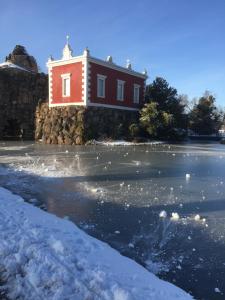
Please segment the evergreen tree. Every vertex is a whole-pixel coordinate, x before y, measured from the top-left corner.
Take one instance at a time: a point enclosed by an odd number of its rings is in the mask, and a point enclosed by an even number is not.
[[[161,138],[176,139],[184,136],[186,132],[186,117],[184,113],[184,105],[181,97],[177,94],[177,90],[174,88],[169,86],[168,82],[164,78],[157,77],[152,83],[146,87],[146,94],[145,99],[147,103],[145,105],[141,112],[140,122],[143,128],[152,136]]]
[[[189,114],[189,128],[195,132],[197,134],[208,135],[217,133],[219,129],[222,124],[223,119],[223,115],[222,111],[219,111],[215,105],[215,97],[208,92],[204,92],[206,93],[198,100],[197,104],[195,104],[193,108]]]

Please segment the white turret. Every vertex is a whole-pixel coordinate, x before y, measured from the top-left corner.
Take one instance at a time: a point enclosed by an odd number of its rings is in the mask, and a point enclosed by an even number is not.
[[[144,71],[142,72],[146,77],[147,75],[147,70],[145,68]]]
[[[131,63],[129,59],[127,59],[126,68],[130,70],[132,69]]]
[[[73,52],[71,46],[69,44],[69,37],[68,35],[66,36],[67,40],[66,45],[64,47],[63,51],[63,55],[62,59],[64,60],[71,59],[73,56]]]
[[[113,63],[113,59],[111,55],[109,55],[108,57],[107,55],[106,61],[110,63]]]
[[[54,59],[51,54],[48,59],[48,62],[50,62],[54,61]]]
[[[87,46],[84,50],[83,55],[86,57],[90,56],[90,51]]]

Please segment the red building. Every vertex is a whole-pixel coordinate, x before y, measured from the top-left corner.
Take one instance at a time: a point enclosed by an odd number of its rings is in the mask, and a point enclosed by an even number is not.
[[[83,55],[79,56],[73,56],[71,48],[68,41],[63,50],[63,56],[61,60],[54,60],[50,58],[47,63],[49,75],[49,107],[73,105],[95,106],[131,110],[138,110],[144,100],[145,80],[146,82],[147,77],[146,70],[143,74],[132,70],[130,63],[128,61],[126,67],[119,66],[114,63],[111,56],[108,56],[105,61],[92,57],[88,49],[84,50]]]

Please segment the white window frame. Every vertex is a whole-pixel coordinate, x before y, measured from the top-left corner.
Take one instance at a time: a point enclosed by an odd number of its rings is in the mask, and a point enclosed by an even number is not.
[[[121,80],[117,80],[117,101],[124,101],[124,89],[125,81]],[[122,94],[120,98],[119,91],[119,85],[121,85],[121,94]]]
[[[138,104],[140,103],[140,85],[136,84],[134,84],[133,93],[133,103]],[[137,97],[136,96],[135,90],[138,90]]]
[[[62,96],[65,97],[70,97],[71,93],[71,73],[67,73],[65,74],[61,74],[62,82]],[[69,80],[68,91],[66,89],[65,91],[65,80]],[[66,91],[66,94],[65,92]]]
[[[100,98],[105,98],[105,83],[107,76],[99,74],[97,74],[97,97]],[[100,94],[99,81],[100,79],[103,83],[103,90],[102,92],[104,93]]]

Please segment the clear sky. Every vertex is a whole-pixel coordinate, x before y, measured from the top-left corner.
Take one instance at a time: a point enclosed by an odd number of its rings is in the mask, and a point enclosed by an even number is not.
[[[198,97],[207,89],[215,94],[218,104],[225,107],[225,0],[116,0],[82,0],[0,0],[0,58],[2,62],[7,54],[18,44],[24,45],[30,54],[35,56],[42,70],[46,72],[45,64],[50,54],[59,59],[68,33],[70,37],[70,43],[76,56],[80,54],[87,45],[90,50],[92,56],[105,59],[107,55],[112,55],[115,62],[124,66],[127,59],[131,60],[133,68],[139,71],[148,70],[150,83],[157,76],[163,77],[182,94],[187,94],[189,98]]]

